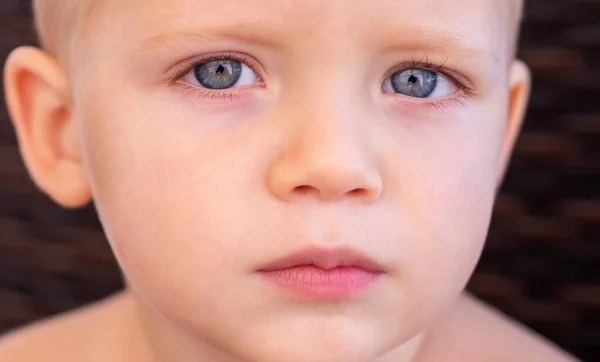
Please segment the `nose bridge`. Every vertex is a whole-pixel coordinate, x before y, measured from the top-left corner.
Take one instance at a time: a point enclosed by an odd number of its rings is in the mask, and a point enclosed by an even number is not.
[[[362,87],[356,71],[352,71],[353,65],[341,59],[342,57],[332,55],[323,60],[304,62],[304,71],[292,80],[294,86],[290,87],[283,104],[284,116],[291,126],[293,143],[296,149],[305,152],[305,157],[309,157],[314,154],[318,154],[323,161],[341,152],[357,152],[358,144],[366,142],[365,132],[366,112],[365,100],[360,98],[359,89]]]
[[[294,123],[297,133],[301,134],[305,132],[309,135],[319,134],[329,130],[330,134],[321,134],[322,137],[352,136],[352,132],[363,126],[366,110],[365,97],[361,97],[360,89],[365,88],[355,70],[355,65],[349,63],[349,59],[344,60],[337,56],[332,55],[321,61],[305,62],[305,71],[293,80],[294,85],[288,95],[288,102],[295,108]]]
[[[360,124],[361,112],[355,109],[356,103],[349,101],[337,104],[335,100],[328,101],[326,97],[314,102],[318,104],[311,106],[305,106],[301,118],[295,124],[291,146],[297,156],[307,160],[314,164],[319,164],[343,162],[347,158],[361,159],[367,157],[367,134],[364,126]],[[345,104],[348,108],[344,109]]]

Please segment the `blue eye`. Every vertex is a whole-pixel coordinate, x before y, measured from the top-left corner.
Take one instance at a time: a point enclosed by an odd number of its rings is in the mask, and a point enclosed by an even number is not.
[[[418,98],[439,98],[447,96],[453,93],[459,88],[451,81],[445,77],[427,69],[413,68],[398,71],[386,80],[384,84],[384,88],[386,92],[402,94],[406,96]]]
[[[239,61],[232,59],[220,59],[206,62],[198,65],[183,78],[191,83],[207,89],[219,90],[242,86],[255,84],[258,78],[256,74],[245,64]]]

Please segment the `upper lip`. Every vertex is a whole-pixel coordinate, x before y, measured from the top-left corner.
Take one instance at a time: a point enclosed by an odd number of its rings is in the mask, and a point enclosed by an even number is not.
[[[331,269],[342,266],[362,268],[368,271],[377,272],[383,272],[383,267],[375,261],[367,256],[355,250],[346,247],[330,249],[328,248],[311,247],[302,249],[283,257],[279,258],[260,269],[260,271],[270,271],[305,265],[313,265],[322,269]]]

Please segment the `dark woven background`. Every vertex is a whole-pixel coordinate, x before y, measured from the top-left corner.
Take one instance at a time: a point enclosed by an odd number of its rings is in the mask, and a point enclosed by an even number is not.
[[[600,0],[536,0],[529,3],[521,41],[520,54],[533,69],[535,85],[527,122],[495,211],[488,243],[480,264],[469,286],[472,292],[587,361],[600,361]],[[102,233],[93,207],[68,212],[56,206],[38,191],[30,180],[17,151],[16,140],[6,114],[4,103],[0,101],[0,332],[83,304],[110,294],[121,287],[120,275]],[[10,49],[20,44],[34,44],[28,1],[0,0],[0,59],[4,59]]]

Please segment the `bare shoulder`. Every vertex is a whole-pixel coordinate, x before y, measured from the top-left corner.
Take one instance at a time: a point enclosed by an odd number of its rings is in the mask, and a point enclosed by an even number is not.
[[[520,361],[573,362],[578,360],[526,327],[510,319],[491,307],[476,298],[465,293],[459,299],[449,312],[434,329],[424,344],[423,361],[459,361],[464,362],[475,361],[497,362],[504,361]]]
[[[109,298],[79,309],[44,320],[22,328],[1,337],[0,342],[0,361],[7,362],[16,362],[45,361],[49,362],[92,361],[105,361],[111,359],[105,359],[106,355],[101,356],[96,351],[106,337],[106,332],[111,326],[115,319],[113,315],[117,314],[124,297],[119,295]]]

